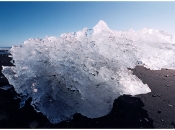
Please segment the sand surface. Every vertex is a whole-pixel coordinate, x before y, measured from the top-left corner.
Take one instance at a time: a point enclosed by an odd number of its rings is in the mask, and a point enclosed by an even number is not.
[[[37,113],[30,104],[31,99],[28,100],[23,108],[19,109],[19,105],[20,99],[14,99],[17,95],[13,88],[6,90],[0,89],[0,128],[175,128],[175,70],[170,70],[164,69],[160,70],[152,71],[141,66],[137,66],[136,68],[132,70],[135,75],[140,78],[143,82],[149,86],[152,92],[151,93],[134,96],[126,95],[121,96],[117,99],[114,102],[112,111],[107,115],[103,117],[95,119],[90,119],[85,117],[80,114],[75,114],[73,119],[69,121],[65,121],[55,125],[50,123],[45,116],[41,113]],[[11,58],[9,58],[7,54],[0,54],[0,70],[2,70],[2,66],[10,66],[14,64],[10,63]],[[8,85],[8,80],[4,77],[2,73],[0,73],[0,87]]]

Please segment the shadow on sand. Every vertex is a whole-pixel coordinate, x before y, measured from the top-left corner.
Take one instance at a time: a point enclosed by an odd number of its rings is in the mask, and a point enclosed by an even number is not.
[[[133,97],[129,95],[124,95],[122,96],[121,96],[117,99],[114,102],[112,111],[107,115],[103,117],[94,119],[90,119],[81,115],[82,114],[75,114],[73,120],[72,120],[69,122],[60,122],[62,123],[55,125],[50,126],[54,128],[56,127],[59,127],[64,128],[62,127],[73,128],[71,127],[76,128],[154,128],[153,126],[153,122],[148,116],[147,111],[142,108],[144,105],[140,99],[136,97]]]
[[[74,115],[73,119],[68,121],[64,121],[58,124],[51,124],[45,116],[40,113],[37,113],[30,104],[31,100],[31,99],[28,100],[23,108],[19,109],[19,105],[20,99],[14,99],[14,96],[18,96],[17,95],[13,88],[10,89],[5,91],[6,90],[0,90],[0,127],[3,128],[29,128],[33,126],[29,125],[33,122],[34,122],[38,125],[36,125],[32,127],[39,128],[154,128],[153,125],[153,120],[151,120],[148,116],[147,111],[142,108],[144,105],[140,99],[136,97],[133,97],[129,95],[125,95],[121,96],[117,99],[114,102],[112,111],[107,115],[103,117],[92,119],[90,119],[78,113]]]

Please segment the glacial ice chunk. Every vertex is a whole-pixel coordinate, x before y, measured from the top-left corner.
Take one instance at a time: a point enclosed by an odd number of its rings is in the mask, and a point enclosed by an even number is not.
[[[43,39],[36,38],[25,41],[23,45],[19,46],[14,46],[10,49],[10,53],[12,54],[15,66],[9,67],[4,65],[2,71],[11,85],[13,85],[17,93],[25,96],[33,98],[31,103],[35,110],[43,113],[53,123],[57,123],[66,120],[71,119],[75,113],[79,113],[90,118],[95,118],[103,116],[107,114],[111,111],[114,99],[118,98],[120,95],[127,94],[134,95],[147,93],[151,91],[147,84],[143,84],[141,80],[132,73],[128,68],[133,68],[139,63],[144,66],[151,69],[171,68],[175,68],[175,47],[171,45],[171,40],[172,36],[162,31],[146,28],[140,31],[136,32],[132,30],[126,31],[115,31],[110,29],[105,22],[101,20],[93,29],[93,31],[85,27],[83,30],[72,33],[68,33],[62,34],[60,38],[52,37],[47,37]],[[91,35],[88,35],[90,30]]]

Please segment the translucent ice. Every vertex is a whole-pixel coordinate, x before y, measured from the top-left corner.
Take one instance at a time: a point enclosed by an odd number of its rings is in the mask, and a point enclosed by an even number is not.
[[[10,51],[13,57],[15,67],[3,67],[3,73],[7,78],[10,84],[13,85],[17,93],[27,96],[32,97],[32,104],[36,111],[42,112],[53,123],[57,123],[64,120],[71,119],[75,113],[79,113],[90,118],[95,118],[108,114],[112,108],[113,101],[121,95],[126,94],[134,95],[147,93],[151,91],[147,85],[142,83],[143,82],[131,73],[133,72],[126,68],[133,68],[139,64],[143,65],[148,68],[152,69],[171,68],[175,68],[175,47],[171,43],[172,36],[163,31],[145,28],[140,31],[136,32],[132,30],[122,32],[120,31],[114,31],[110,29],[104,21],[99,21],[99,23],[92,29],[85,28],[78,32],[62,34],[59,38],[53,37],[47,37],[43,39],[30,39],[24,42],[24,44],[20,46],[12,47]]]
[[[0,88],[4,90],[8,90],[13,87],[9,85],[5,85],[7,86],[3,86]]]

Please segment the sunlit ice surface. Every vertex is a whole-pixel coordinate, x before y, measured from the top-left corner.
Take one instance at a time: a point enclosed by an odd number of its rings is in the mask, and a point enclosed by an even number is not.
[[[60,37],[47,37],[43,39],[36,38],[25,41],[23,45],[18,46],[14,46],[10,49],[14,62],[14,66],[11,67],[3,66],[3,73],[6,77],[11,85],[13,85],[17,93],[21,95],[22,101],[21,108],[27,98],[29,97],[33,98],[31,104],[35,109],[36,111],[41,112],[53,123],[58,123],[65,120],[71,119],[75,113],[79,113],[90,118],[97,118],[106,115],[111,111],[114,99],[118,98],[120,95],[127,94],[133,95],[144,94],[151,92],[150,88],[145,84],[127,68],[135,68],[136,65],[142,65],[152,70],[159,70],[162,68],[166,68],[175,69],[175,47],[172,43],[172,35],[160,30],[145,28],[137,32],[133,30],[125,31],[115,31],[110,29],[105,22],[101,20],[93,29],[84,28],[83,30],[76,32],[62,34]]]

